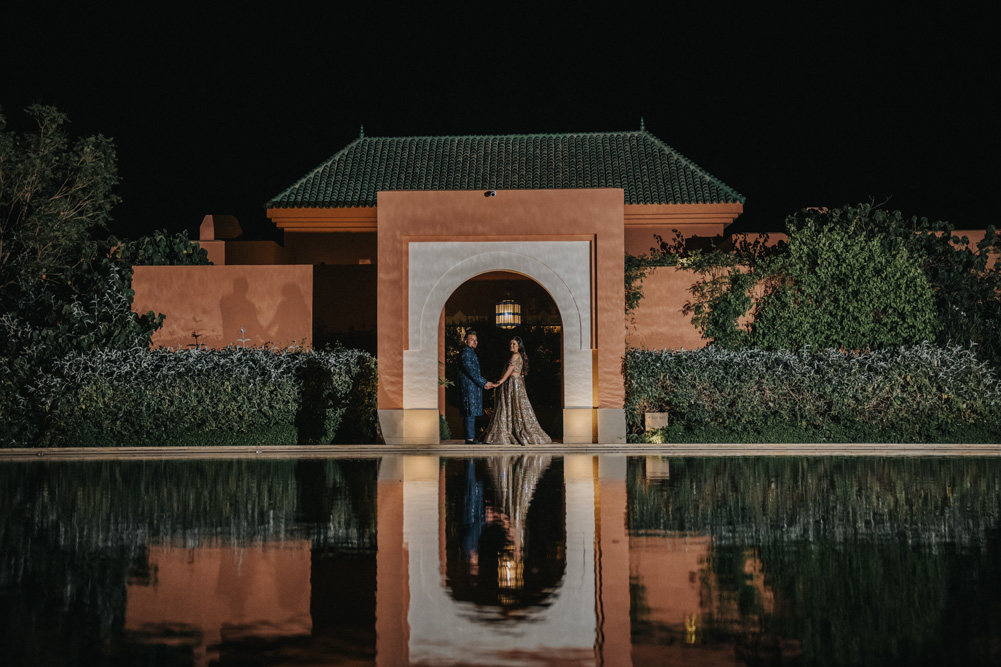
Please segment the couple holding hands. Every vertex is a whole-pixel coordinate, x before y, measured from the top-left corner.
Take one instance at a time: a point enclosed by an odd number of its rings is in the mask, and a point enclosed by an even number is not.
[[[510,342],[511,356],[504,374],[497,382],[489,382],[481,375],[478,358],[475,352],[478,343],[476,331],[468,330],[461,353],[460,380],[461,411],[466,444],[514,444],[529,445],[550,444],[552,441],[539,425],[526,393],[524,379],[529,366],[522,339],[515,336]],[[496,389],[494,411],[482,443],[475,438],[475,418],[483,414],[482,390]]]

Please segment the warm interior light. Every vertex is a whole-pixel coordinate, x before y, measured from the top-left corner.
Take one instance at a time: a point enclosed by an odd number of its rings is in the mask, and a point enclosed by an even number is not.
[[[496,302],[495,306],[496,326],[503,329],[512,329],[521,325],[521,311],[520,304],[512,299],[505,299]]]

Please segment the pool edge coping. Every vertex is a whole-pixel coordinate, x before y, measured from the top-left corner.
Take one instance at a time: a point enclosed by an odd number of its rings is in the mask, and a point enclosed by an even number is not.
[[[1001,456],[1001,444],[881,443],[783,443],[765,444],[751,443],[663,444],[560,444],[526,447],[514,445],[467,445],[460,443],[443,443],[435,445],[325,445],[251,446],[233,445],[166,447],[99,447],[21,448],[0,449],[0,461],[52,460],[258,458],[366,458],[387,455],[436,455],[448,457],[476,457],[492,455],[531,454],[552,455],[582,454],[648,456],[654,455],[681,456]]]

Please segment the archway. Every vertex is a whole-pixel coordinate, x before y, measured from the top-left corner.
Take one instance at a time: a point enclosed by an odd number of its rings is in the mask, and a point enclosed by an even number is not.
[[[450,385],[439,392],[439,408],[445,416],[453,438],[458,438],[462,429],[459,414],[459,356],[466,331],[473,330],[478,333],[480,343],[477,352],[483,374],[489,379],[497,379],[504,371],[509,358],[508,343],[514,335],[524,340],[529,357],[531,370],[527,385],[528,395],[541,426],[554,439],[562,439],[562,376],[562,322],[555,301],[543,287],[532,279],[517,273],[496,271],[481,274],[465,282],[448,298],[443,313],[443,327],[440,331],[439,349],[440,367]],[[508,330],[496,327],[494,312],[495,303],[503,298],[512,298],[521,305],[521,324]],[[483,404],[490,414],[492,400],[488,393]],[[481,420],[481,428],[486,425],[486,420]]]
[[[552,298],[562,322],[563,414],[563,442],[568,443],[593,442],[595,398],[592,351],[592,296],[590,243],[583,241],[495,242],[444,242],[430,241],[409,243],[407,274],[407,347],[403,355],[403,442],[437,442],[438,430],[439,326],[443,310],[450,296],[465,282],[479,275],[495,271],[506,271],[529,277],[543,288]]]

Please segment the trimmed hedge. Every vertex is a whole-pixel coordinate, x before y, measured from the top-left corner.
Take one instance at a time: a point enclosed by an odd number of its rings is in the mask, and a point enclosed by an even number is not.
[[[1001,431],[1001,385],[991,365],[983,361],[969,348],[923,344],[864,353],[803,349],[799,351],[728,350],[712,347],[691,351],[661,351],[629,350],[625,360],[627,422],[630,441],[691,442],[998,442]],[[644,412],[669,412],[669,427],[651,432],[643,432]]]
[[[232,347],[222,350],[107,350],[70,354],[56,360],[46,372],[29,380],[16,407],[8,409],[2,417],[32,424],[30,429],[15,433],[10,424],[0,430],[5,446],[111,446],[240,444],[249,445],[280,445],[375,441],[375,402],[377,383],[375,359],[362,351],[338,349],[332,351],[274,350]]]

